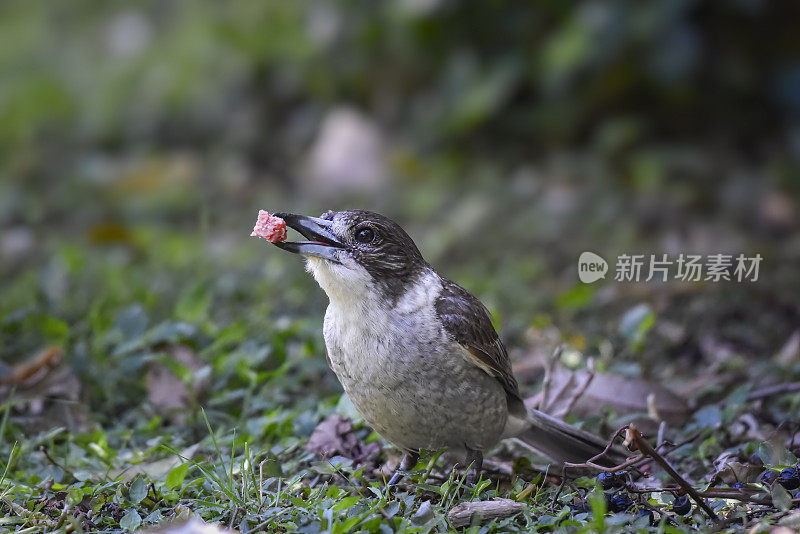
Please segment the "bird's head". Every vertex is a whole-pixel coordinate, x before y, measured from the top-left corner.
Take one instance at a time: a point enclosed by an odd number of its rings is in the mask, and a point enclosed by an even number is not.
[[[307,257],[307,267],[331,300],[351,302],[371,296],[379,296],[395,301],[404,291],[425,269],[427,265],[415,243],[397,223],[380,214],[359,210],[338,211],[327,211],[320,218],[286,213],[274,214],[284,219],[287,225],[302,234],[309,241],[279,242],[274,244],[285,250]]]

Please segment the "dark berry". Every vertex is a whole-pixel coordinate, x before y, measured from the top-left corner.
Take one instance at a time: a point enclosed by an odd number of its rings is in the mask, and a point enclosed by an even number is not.
[[[692,509],[692,506],[689,498],[686,494],[682,496],[676,497],[672,504],[672,508],[674,512],[680,515],[686,515],[690,513]]]
[[[647,517],[650,524],[652,525],[654,522],[654,516],[653,512],[649,509],[645,508],[638,508],[634,513],[635,517],[639,518],[640,517]]]
[[[735,488],[744,488],[745,486],[745,484],[741,482],[736,482],[730,487]]]
[[[597,477],[597,482],[599,482],[604,490],[609,490],[615,486],[615,475],[611,473],[607,472],[602,472]]]
[[[784,488],[788,490],[792,490],[797,489],[800,485],[800,469],[796,468],[788,468],[781,471],[780,475],[777,480]]]
[[[761,482],[767,485],[771,485],[778,479],[780,475],[778,471],[771,470],[767,470],[762,473],[758,477]]]
[[[570,504],[568,505],[570,509],[573,514],[585,513],[590,511],[588,507],[587,507],[585,503],[580,503],[576,504]]]
[[[627,494],[623,493],[618,493],[609,497],[607,503],[609,511],[615,513],[624,512],[630,508],[634,504],[630,498]]]

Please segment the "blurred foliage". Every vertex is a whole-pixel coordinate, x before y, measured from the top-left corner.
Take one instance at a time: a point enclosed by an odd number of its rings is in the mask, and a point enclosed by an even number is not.
[[[611,152],[673,137],[685,142],[722,143],[757,155],[792,138],[800,105],[800,69],[793,21],[799,13],[796,3],[749,0],[705,4],[689,0],[648,2],[598,1],[563,4],[555,2],[454,2],[422,0],[372,3],[346,2],[256,2],[238,6],[215,2],[147,2],[132,6],[118,3],[58,5],[15,1],[4,3],[0,68],[3,72],[0,140],[5,158],[42,140],[112,150],[140,144],[239,145],[264,162],[279,153],[298,154],[317,115],[329,104],[344,101],[366,107],[415,148],[458,149],[473,147],[521,156],[587,141]],[[278,130],[290,135],[271,135],[267,144],[264,135]]]
[[[562,341],[596,357],[600,368],[687,385],[694,399],[720,398],[733,383],[799,379],[800,367],[789,340],[800,324],[800,41],[796,34],[800,3],[764,0],[535,2],[423,0],[315,2],[46,2],[7,0],[0,7],[0,374],[46,345],[60,344],[81,385],[80,401],[89,407],[89,430],[75,434],[58,430],[26,437],[26,418],[5,405],[0,427],[0,457],[20,457],[14,441],[31,457],[18,468],[31,492],[50,477],[90,492],[36,453],[42,443],[65,455],[68,469],[96,472],[155,455],[162,440],[179,449],[204,438],[203,457],[214,457],[197,403],[190,405],[186,425],[171,425],[147,399],[146,371],[175,344],[188,347],[212,370],[204,404],[213,427],[241,432],[224,440],[234,452],[256,441],[274,456],[286,453],[289,474],[311,462],[294,448],[333,410],[340,388],[325,365],[320,331],[325,298],[297,260],[247,236],[259,208],[307,213],[355,206],[387,213],[406,227],[433,266],[486,301],[515,358]],[[622,253],[760,253],[765,257],[759,283],[617,284],[612,277],[589,287],[578,282],[575,262],[586,249],[610,260]],[[207,498],[209,485],[192,466],[190,495]],[[732,444],[729,436],[709,435],[704,445],[709,456]],[[164,488],[167,502],[177,502],[183,467]],[[129,493],[115,498],[127,506],[142,502],[140,477]],[[773,408],[777,420],[798,407],[794,398]],[[318,494],[319,513],[345,496]],[[711,411],[697,414],[698,427],[725,414]],[[186,384],[194,380],[186,367],[172,367]]]
[[[254,2],[235,5],[215,2],[75,3],[5,2],[0,20],[0,248],[3,252],[0,312],[8,326],[2,357],[16,359],[42,343],[98,339],[132,303],[152,317],[194,323],[211,338],[233,320],[262,329],[282,314],[307,314],[317,326],[324,298],[293,259],[247,240],[246,233],[257,207],[316,212],[355,205],[388,213],[408,227],[430,262],[486,300],[511,345],[520,344],[531,325],[554,322],[573,340],[579,331],[593,348],[612,337],[623,352],[628,341],[616,338],[625,311],[646,304],[661,319],[698,321],[695,340],[715,331],[752,355],[776,350],[796,326],[800,248],[797,231],[800,79],[794,26],[796,3],[749,0],[722,3],[593,1],[574,4],[417,0],[388,2]],[[652,285],[634,287],[606,282],[591,287],[577,283],[574,262],[581,250],[593,250],[610,259],[621,252],[761,252],[766,258],[760,284],[699,286],[688,292]],[[353,109],[375,125],[380,176],[367,186],[308,179],[321,129],[334,110]],[[634,353],[651,348],[652,337],[641,331]],[[90,341],[98,361],[106,357],[101,344]],[[362,160],[343,160],[355,170]]]

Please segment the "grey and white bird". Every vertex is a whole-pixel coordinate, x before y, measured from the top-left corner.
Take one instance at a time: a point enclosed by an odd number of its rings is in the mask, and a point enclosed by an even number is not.
[[[415,243],[399,225],[384,216],[367,211],[355,210],[324,213],[320,218],[284,213],[276,213],[309,241],[275,243],[279,248],[306,256],[307,268],[330,299],[323,325],[328,362],[359,413],[380,435],[405,453],[399,468],[390,481],[391,485],[416,464],[420,450],[454,449],[465,452],[472,476],[480,471],[484,453],[502,439],[514,437],[555,461],[583,462],[601,452],[605,445],[598,437],[524,406],[507,352],[492,324],[488,310],[474,295],[455,283],[443,278],[425,261]]]

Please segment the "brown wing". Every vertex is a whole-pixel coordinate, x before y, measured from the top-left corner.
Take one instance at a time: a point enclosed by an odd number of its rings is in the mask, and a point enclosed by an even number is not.
[[[443,289],[439,296],[435,305],[437,315],[452,338],[467,350],[473,363],[498,380],[503,386],[509,399],[509,408],[519,408],[522,402],[517,382],[512,373],[510,361],[506,350],[492,324],[489,312],[481,302],[464,288],[448,280],[443,280]]]

